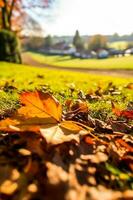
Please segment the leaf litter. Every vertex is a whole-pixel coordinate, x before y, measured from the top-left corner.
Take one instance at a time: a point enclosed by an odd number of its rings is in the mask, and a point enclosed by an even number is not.
[[[133,154],[132,139],[133,127],[131,122],[133,118],[132,114],[133,110],[131,109],[124,110],[120,109],[112,101],[112,111],[116,117],[109,119],[105,122],[101,120],[91,117],[89,113],[89,107],[87,101],[88,97],[91,100],[96,99],[100,100],[103,94],[108,92],[112,93],[116,90],[110,82],[108,90],[103,92],[100,88],[93,94],[84,95],[81,91],[79,94],[79,99],[75,101],[71,100],[67,100],[65,104],[65,108],[50,94],[39,91],[31,92],[23,92],[20,96],[21,107],[9,116],[11,117],[6,117],[0,121],[0,197],[1,200],[51,200],[55,199],[74,200],[98,200],[133,199],[133,161],[132,152]],[[132,84],[125,87],[132,89]],[[73,87],[70,92],[73,93],[74,89]]]

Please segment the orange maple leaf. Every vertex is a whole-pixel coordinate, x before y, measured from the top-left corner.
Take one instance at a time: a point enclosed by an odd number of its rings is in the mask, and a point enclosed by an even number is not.
[[[133,119],[133,110],[121,110],[115,106],[115,105],[112,101],[112,110],[115,115],[119,117],[124,117],[128,119]]]
[[[0,130],[2,131],[15,132],[13,131],[20,132],[31,131],[36,133],[40,133],[43,138],[45,138],[46,142],[54,145],[62,143],[67,141],[74,140],[78,143],[80,135],[84,135],[89,134],[89,133],[92,129],[87,128],[89,129],[84,128],[84,125],[77,123],[73,121],[62,121],[62,107],[59,103],[53,96],[48,93],[43,93],[39,91],[34,91],[36,92],[25,92],[20,95],[20,101],[22,105],[22,107],[18,109],[16,113],[10,118],[0,121]]]
[[[34,91],[36,92],[25,92],[21,94],[20,99],[21,104],[25,105],[21,107],[18,111],[18,112],[20,115],[24,115],[28,118],[33,117],[46,118],[50,117],[54,119],[59,122],[60,120],[61,122],[62,111],[62,107],[59,103],[53,96],[48,93],[44,93],[39,91]]]

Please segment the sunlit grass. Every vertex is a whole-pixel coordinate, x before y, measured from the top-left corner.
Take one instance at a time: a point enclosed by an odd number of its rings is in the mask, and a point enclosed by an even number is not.
[[[128,42],[124,41],[115,41],[117,42],[112,42],[107,45],[111,48],[114,48],[119,50],[126,49],[128,45]]]
[[[111,108],[110,100],[117,100],[123,107],[127,105],[127,103],[133,100],[133,92],[127,89],[123,89],[124,86],[133,81],[133,79],[129,78],[120,78],[108,76],[104,76],[91,74],[87,74],[78,72],[68,72],[38,68],[22,65],[3,63],[1,61],[0,66],[0,114],[7,110],[11,110],[12,108],[16,108],[18,105],[18,93],[24,90],[30,90],[41,89],[50,91],[62,102],[69,98],[78,98],[76,94],[80,91],[87,93],[91,91],[95,91],[99,86],[104,90],[107,86],[110,81],[117,86],[121,92],[121,95],[107,96],[102,100],[98,101],[94,101],[88,102],[90,110],[91,116],[97,116],[103,118],[105,114],[110,114]],[[12,90],[8,89],[8,85],[17,88]],[[71,97],[71,87],[75,88],[73,94]],[[5,89],[5,85],[7,85],[7,88]],[[3,91],[3,87],[4,89],[6,91]]]
[[[104,59],[85,59],[73,58],[69,56],[55,56],[45,55],[34,53],[27,53],[31,56],[37,61],[42,63],[49,64],[56,66],[63,67],[78,67],[82,68],[97,69],[133,69],[133,56],[125,57],[120,57]]]

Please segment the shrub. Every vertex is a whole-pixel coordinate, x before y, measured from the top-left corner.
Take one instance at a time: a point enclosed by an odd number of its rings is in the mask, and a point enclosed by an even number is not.
[[[19,45],[17,37],[16,37],[15,33],[11,32],[12,31],[4,30],[4,29],[0,31],[0,61],[4,61],[17,63],[21,63],[21,58],[19,49]]]

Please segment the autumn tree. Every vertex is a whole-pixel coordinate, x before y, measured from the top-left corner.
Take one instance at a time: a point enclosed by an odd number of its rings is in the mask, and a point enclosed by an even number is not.
[[[20,32],[23,28],[23,25],[28,14],[28,9],[32,9],[37,8],[37,7],[41,9],[48,8],[54,0],[25,0],[0,0],[0,29],[8,30],[7,31],[5,32],[2,32],[1,36],[2,34],[3,39],[5,38],[4,33],[6,34],[11,35],[11,33],[12,31],[16,33]],[[9,46],[4,48],[4,49],[8,48],[10,49],[13,47],[10,47],[10,43],[7,41],[8,39],[4,40],[2,40],[0,40],[5,42],[5,44],[2,42],[0,45],[6,45],[8,44]],[[15,46],[13,52],[16,52],[16,49],[18,49],[18,46]],[[2,60],[5,60],[3,59],[7,56],[6,53]],[[6,32],[9,30],[9,34]],[[16,40],[14,36],[14,40]],[[15,59],[10,59],[13,60]],[[9,37],[5,37],[7,38]],[[5,50],[4,52],[6,52]],[[15,44],[15,41],[14,42]],[[4,53],[3,54],[4,56]]]
[[[49,7],[54,0],[25,0],[0,0],[0,26],[1,28],[15,31],[18,27],[16,26],[22,26],[22,23],[26,16],[27,16],[28,10],[28,9],[37,8],[35,7],[41,8],[45,8]]]
[[[89,42],[89,46],[88,44],[89,50],[99,51],[97,50],[101,49],[106,49],[107,47],[107,38],[105,36],[98,34],[93,36],[92,36]]]

